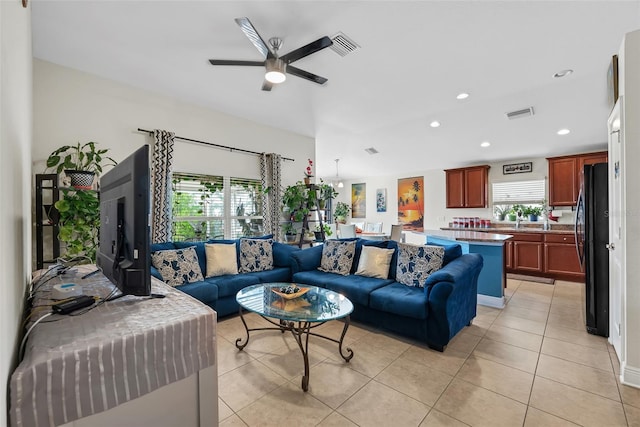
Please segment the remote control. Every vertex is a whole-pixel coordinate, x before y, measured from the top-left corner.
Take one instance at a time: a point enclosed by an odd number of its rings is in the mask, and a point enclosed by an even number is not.
[[[94,304],[95,300],[94,298],[86,295],[82,295],[61,303],[55,304],[52,307],[53,312],[57,314],[68,314],[79,309],[90,306],[90,305]]]

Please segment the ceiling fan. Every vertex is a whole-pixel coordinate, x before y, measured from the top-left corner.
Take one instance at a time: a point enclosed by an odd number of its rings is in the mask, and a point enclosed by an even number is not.
[[[325,78],[290,65],[292,63],[332,45],[333,43],[329,37],[325,36],[300,48],[294,50],[282,56],[278,56],[278,52],[283,43],[282,39],[275,37],[269,39],[269,45],[267,45],[258,33],[248,18],[244,17],[234,19],[244,33],[263,56],[266,60],[262,61],[222,60],[210,59],[209,62],[213,65],[250,66],[264,66],[266,70],[265,79],[262,86],[262,90],[266,91],[270,91],[274,84],[283,83],[286,79],[286,73],[302,78],[321,85],[329,81]]]

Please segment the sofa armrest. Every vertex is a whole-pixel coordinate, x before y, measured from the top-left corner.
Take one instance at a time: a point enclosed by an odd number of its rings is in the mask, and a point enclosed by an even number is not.
[[[164,281],[158,269],[153,266],[150,266],[150,270],[151,276],[155,277],[161,281]]]
[[[425,290],[429,304],[429,339],[437,346],[444,346],[456,333],[469,324],[476,315],[477,303],[477,284],[479,275],[483,265],[482,255],[477,254],[465,254],[452,261],[440,270],[429,276],[425,283]]]
[[[317,269],[321,264],[323,245],[316,246],[291,253],[291,264],[292,274],[303,271],[308,271]]]

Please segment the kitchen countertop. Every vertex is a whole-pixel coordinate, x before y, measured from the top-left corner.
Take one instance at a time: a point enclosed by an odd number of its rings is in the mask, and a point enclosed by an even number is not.
[[[453,240],[467,242],[482,242],[500,244],[512,237],[512,235],[506,234],[491,233],[486,231],[492,229],[481,229],[484,231],[477,231],[473,229],[442,229],[438,230],[425,230],[422,232],[415,232],[413,233]]]
[[[552,234],[574,234],[573,225],[567,225],[567,227],[559,228],[553,228],[549,230],[543,230],[542,227],[522,226],[520,228],[510,227],[473,228],[466,228],[462,229],[458,228],[446,227],[441,228],[441,230],[450,231],[466,231],[482,233],[496,233],[500,234],[517,233],[529,233]]]

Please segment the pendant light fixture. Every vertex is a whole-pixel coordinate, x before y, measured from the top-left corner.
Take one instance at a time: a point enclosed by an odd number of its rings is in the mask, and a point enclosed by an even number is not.
[[[340,159],[335,159],[336,165],[336,176],[335,181],[337,181],[337,187],[339,188],[343,188],[344,186],[344,184],[341,179],[340,181],[338,170],[338,164]]]

